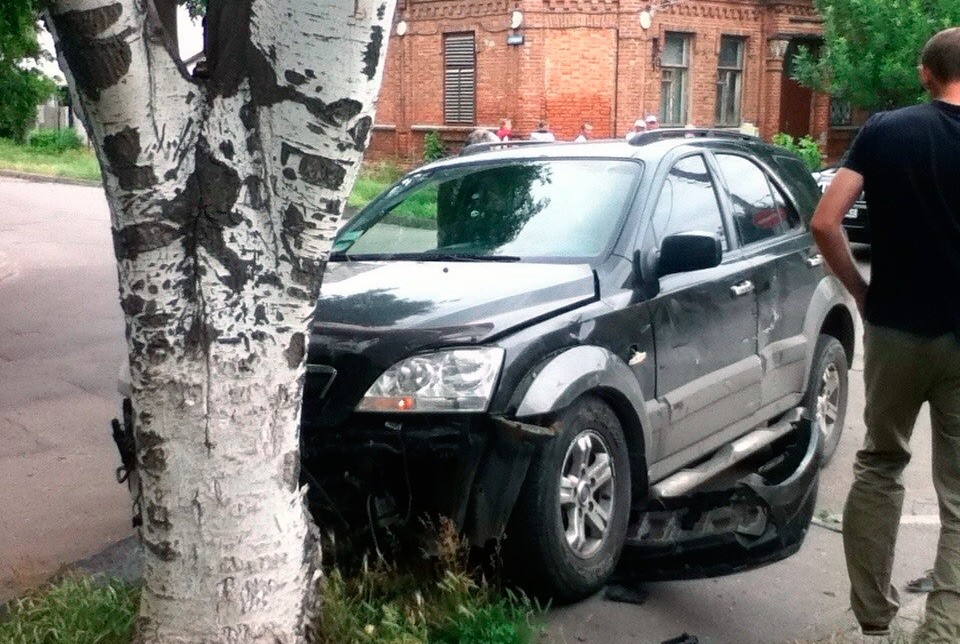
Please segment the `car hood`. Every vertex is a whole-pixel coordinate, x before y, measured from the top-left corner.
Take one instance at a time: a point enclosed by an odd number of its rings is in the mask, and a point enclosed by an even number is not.
[[[315,332],[326,329],[334,331],[347,326],[352,331],[375,330],[379,333],[394,331],[419,331],[450,336],[453,342],[470,344],[481,342],[516,327],[597,298],[594,274],[589,265],[479,262],[423,262],[391,261],[387,262],[338,262],[329,264],[314,317]]]
[[[308,365],[322,365],[336,370],[323,415],[324,424],[341,421],[378,376],[398,361],[415,353],[442,347],[478,344],[592,301],[598,297],[594,272],[588,264],[543,264],[520,262],[423,262],[393,261],[385,262],[330,262],[315,312],[308,348]],[[320,376],[311,376],[308,366],[307,390],[309,395]]]

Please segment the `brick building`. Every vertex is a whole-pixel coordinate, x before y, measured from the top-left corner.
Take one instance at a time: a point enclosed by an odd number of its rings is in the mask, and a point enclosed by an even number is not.
[[[663,124],[736,127],[745,122],[755,124],[766,138],[781,130],[796,135],[810,134],[828,146],[828,155],[835,156],[844,149],[851,133],[850,110],[798,85],[785,74],[785,66],[801,45],[818,45],[822,26],[810,0],[716,0],[704,2],[681,0],[575,0],[400,0],[391,39],[370,155],[418,158],[426,132],[437,131],[451,144],[461,143],[475,126],[496,128],[501,118],[512,118],[515,136],[522,139],[545,117],[559,139],[574,139],[582,121],[592,121],[596,138],[623,136],[638,117],[655,113]]]

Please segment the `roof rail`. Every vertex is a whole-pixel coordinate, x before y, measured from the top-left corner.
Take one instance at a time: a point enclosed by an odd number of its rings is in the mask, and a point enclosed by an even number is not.
[[[629,144],[637,146],[644,145],[665,139],[682,138],[723,138],[746,141],[761,141],[757,136],[745,134],[737,130],[733,130],[709,128],[660,128],[639,133],[630,139]]]
[[[461,149],[459,155],[464,156],[494,150],[500,150],[513,147],[543,145],[549,145],[555,142],[524,140],[518,140],[514,141],[502,141],[479,143],[468,145]]]

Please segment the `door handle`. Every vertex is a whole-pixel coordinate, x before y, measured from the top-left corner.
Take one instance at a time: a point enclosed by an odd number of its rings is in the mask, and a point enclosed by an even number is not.
[[[753,282],[749,280],[745,280],[730,287],[731,292],[736,296],[742,296],[750,293],[754,291],[754,286]]]
[[[807,256],[803,261],[810,267],[816,267],[821,265],[824,261],[823,255],[818,253],[813,255]]]

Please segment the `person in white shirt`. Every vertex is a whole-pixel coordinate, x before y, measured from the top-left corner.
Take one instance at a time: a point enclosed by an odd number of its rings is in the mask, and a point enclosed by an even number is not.
[[[584,142],[592,138],[592,132],[593,128],[592,123],[588,122],[584,122],[581,127],[580,133],[574,140],[574,142]]]
[[[625,138],[628,143],[637,135],[642,133],[646,131],[646,122],[642,119],[637,119],[634,124],[634,128],[626,134]]]
[[[550,131],[547,122],[544,120],[540,120],[537,129],[530,133],[529,139],[532,141],[547,142],[554,142],[556,139],[555,135]]]

